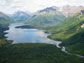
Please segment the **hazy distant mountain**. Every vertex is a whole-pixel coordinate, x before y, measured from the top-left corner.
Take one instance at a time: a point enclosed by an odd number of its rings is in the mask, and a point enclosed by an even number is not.
[[[16,21],[24,21],[30,17],[30,16],[31,15],[26,12],[20,11],[18,11],[14,13],[11,17]]]
[[[32,24],[30,23],[35,24],[43,24],[41,25],[45,24],[58,23],[62,21],[64,21],[65,17],[71,16],[78,12],[79,10],[83,8],[83,6],[73,6],[65,5],[67,6],[59,7],[54,6],[45,8],[36,12],[32,14],[29,12],[18,11],[14,13],[11,17],[16,21],[18,22],[27,21],[25,22]]]
[[[64,6],[61,8],[60,9],[62,13],[66,16],[71,16],[78,12],[79,10],[83,8],[83,6],[71,6],[68,5]]]
[[[38,15],[43,15],[48,13],[49,14],[60,14],[62,13],[58,10],[61,8],[54,6],[50,7],[48,7],[42,10],[37,11],[35,14]]]
[[[38,15],[43,15],[47,13],[50,14],[62,14],[67,17],[67,16],[71,16],[77,12],[84,7],[82,6],[71,6],[67,5],[62,7],[51,6],[53,7],[48,7],[42,10],[37,11],[35,14]]]

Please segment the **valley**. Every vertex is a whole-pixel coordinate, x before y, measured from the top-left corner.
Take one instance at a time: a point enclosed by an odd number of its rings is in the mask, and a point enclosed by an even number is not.
[[[59,11],[59,8],[54,6],[52,7],[48,7],[33,14],[20,11],[14,13],[16,14],[10,15],[8,16],[1,12],[0,15],[0,63],[75,63],[84,63],[84,25],[84,15],[83,11],[84,11],[82,6],[74,7],[74,6],[70,6],[66,6],[62,8],[62,11]],[[70,11],[70,9],[74,11],[78,10],[79,8],[79,11],[75,12]],[[66,12],[68,13],[64,13],[64,11]],[[75,8],[73,10],[73,7]],[[69,7],[69,11],[68,9]]]

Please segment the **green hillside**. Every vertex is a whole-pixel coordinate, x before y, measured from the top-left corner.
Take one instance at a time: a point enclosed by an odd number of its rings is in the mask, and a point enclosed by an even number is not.
[[[84,56],[84,29],[82,28],[81,27],[82,24],[83,26],[84,22],[84,15],[80,13],[76,14],[75,16],[67,18],[64,22],[61,23],[51,27],[53,29],[50,29],[46,32],[52,33],[52,35],[48,37],[55,40],[60,40],[64,43],[62,45],[66,46],[69,51],[75,53],[80,54]]]
[[[32,17],[25,22],[32,25],[45,25],[56,24],[60,22],[64,21],[65,17],[64,15],[56,15],[58,14],[54,15],[50,14],[47,14],[43,15],[37,15]]]

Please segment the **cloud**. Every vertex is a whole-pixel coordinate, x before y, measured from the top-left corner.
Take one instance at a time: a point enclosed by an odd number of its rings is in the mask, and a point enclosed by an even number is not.
[[[18,10],[28,11],[33,12],[34,12],[41,9],[52,6],[57,6],[70,5],[83,5],[84,1],[84,0],[0,0],[0,11],[1,11],[5,13],[12,13]]]

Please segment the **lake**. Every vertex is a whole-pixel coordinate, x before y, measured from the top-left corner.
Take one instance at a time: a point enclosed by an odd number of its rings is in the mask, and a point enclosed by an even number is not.
[[[13,23],[15,24],[10,24],[9,29],[9,30],[4,31],[8,33],[4,36],[8,37],[5,39],[9,40],[13,40],[13,44],[20,43],[40,43],[53,44],[60,48],[59,45],[61,42],[59,41],[55,41],[48,38],[46,37],[50,35],[50,34],[45,33],[43,30],[35,29],[34,28],[30,29],[16,28],[18,26],[22,26],[27,24],[17,23]]]

